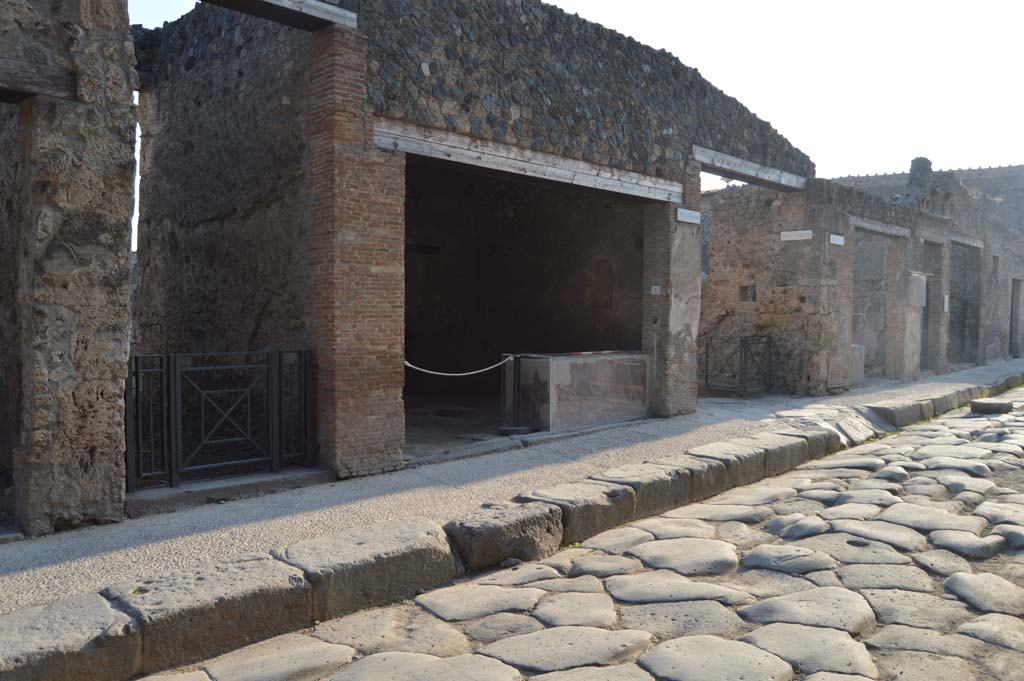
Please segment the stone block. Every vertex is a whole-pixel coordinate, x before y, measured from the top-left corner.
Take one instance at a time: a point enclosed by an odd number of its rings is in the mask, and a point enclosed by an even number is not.
[[[213,681],[312,681],[323,678],[352,661],[356,651],[347,645],[339,645],[323,641],[304,634],[288,634],[236,650],[204,663],[202,667]]]
[[[729,442],[741,444],[760,449],[765,452],[765,477],[775,476],[793,469],[809,460],[809,449],[807,441],[803,438],[771,433],[760,433],[750,437],[733,439]]]
[[[687,453],[691,456],[701,459],[708,459],[722,462],[726,466],[730,487],[740,486],[756,482],[764,478],[765,474],[765,468],[764,463],[765,455],[763,450],[729,442],[718,442],[691,448]]]
[[[527,501],[538,501],[556,505],[562,510],[563,537],[562,541],[565,546],[583,541],[603,531],[636,519],[636,496],[632,488],[628,486],[594,481],[572,482],[532,491],[522,498]]]
[[[114,609],[106,599],[95,593],[56,602],[46,606],[21,610],[0,617],[0,679],[7,681],[104,681],[126,679],[138,674],[142,667],[142,641],[138,624],[129,616]]]
[[[511,502],[495,503],[486,503],[466,516],[448,522],[444,528],[467,570],[478,571],[495,566],[510,558],[528,562],[544,559],[554,554],[562,543],[562,512],[558,506],[537,502],[522,504]]]
[[[919,400],[918,403],[921,409],[922,420],[930,420],[936,416],[935,405],[931,400]]]
[[[894,426],[901,428],[917,423],[923,419],[923,415],[921,405],[915,401],[891,400],[867,405],[868,408],[876,412]]]
[[[836,453],[842,449],[842,441],[837,431],[828,429],[796,428],[776,430],[775,434],[803,438],[807,442],[809,459],[816,459]]]
[[[274,556],[301,571],[312,586],[313,619],[322,621],[358,610],[408,598],[428,589],[447,583],[463,573],[462,565],[452,549],[443,528],[425,519],[407,519],[352,529],[343,533],[299,542],[273,552]]]
[[[1010,413],[1013,409],[1013,402],[1010,400],[1005,400],[997,398],[982,398],[971,401],[971,411],[978,414],[1003,414]]]
[[[657,465],[673,469],[685,470],[689,474],[691,481],[691,502],[700,501],[719,494],[732,488],[726,466],[722,461],[710,459],[703,459],[684,454],[671,456],[651,462]]]
[[[103,593],[119,609],[129,614],[139,622],[144,643],[142,654],[142,671],[151,672],[214,656],[245,645],[310,625],[310,587],[299,570],[284,564],[265,554],[256,554],[221,563],[212,563],[151,578],[118,584],[107,588]]]
[[[678,468],[668,468],[652,464],[634,464],[608,470],[596,475],[589,476],[592,480],[627,486],[633,489],[636,496],[636,518],[643,518],[654,516],[690,502],[692,481],[689,470]]]
[[[958,408],[960,405],[958,393],[955,391],[931,398],[933,404],[936,416],[941,415]]]

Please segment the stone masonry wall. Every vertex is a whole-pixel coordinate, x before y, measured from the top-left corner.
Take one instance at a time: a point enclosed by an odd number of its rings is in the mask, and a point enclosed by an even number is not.
[[[307,134],[311,38],[308,33],[204,4],[165,29],[148,33],[146,49],[146,84],[141,94],[142,172],[139,236],[139,349],[151,352],[217,352],[312,346],[309,247],[311,201]]]
[[[137,80],[125,0],[48,3],[9,0],[0,14],[0,54],[75,70],[78,76],[78,100],[71,102],[32,97],[20,104],[22,133],[18,184],[25,189],[18,241],[18,352],[21,360],[18,444],[14,454],[15,512],[20,528],[33,535],[83,523],[111,521],[123,518],[124,484],[124,449],[123,396],[128,344],[129,243],[134,167],[134,114],[130,99]]]
[[[0,523],[6,523],[6,518],[13,510],[13,457],[17,442],[20,396],[20,359],[17,326],[17,304],[18,240],[22,216],[22,191],[18,182],[21,151],[21,128],[16,105],[0,104],[0,157],[6,160],[0,164]]]

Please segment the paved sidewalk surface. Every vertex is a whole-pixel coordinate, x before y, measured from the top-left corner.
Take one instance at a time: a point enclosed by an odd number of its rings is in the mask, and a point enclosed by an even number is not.
[[[418,517],[441,522],[477,507],[483,501],[508,499],[528,490],[578,480],[609,468],[679,453],[689,448],[779,426],[773,413],[819,403],[858,405],[893,398],[923,396],[979,384],[994,383],[1011,374],[1024,371],[1024,360],[989,365],[908,384],[875,381],[871,386],[830,398],[798,398],[775,396],[746,401],[723,399],[701,400],[697,414],[658,421],[648,421],[521,449],[431,465],[366,479],[348,480],[241,501],[212,505],[105,526],[88,528],[0,546],[0,614],[101,589],[107,585],[257,551],[266,551],[306,539],[389,520]]]
[[[994,415],[949,415],[805,465],[783,475],[603,533],[540,562],[520,564],[422,594],[413,601],[355,613],[145,681],[224,681],[259,678],[269,681],[521,681],[843,681],[1015,681],[1024,675],[1024,388],[999,399],[1017,402],[1015,413]]]

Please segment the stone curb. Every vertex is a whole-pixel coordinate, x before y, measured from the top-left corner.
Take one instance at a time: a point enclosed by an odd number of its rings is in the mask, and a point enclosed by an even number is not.
[[[617,526],[792,470],[798,466],[892,431],[1024,385],[1024,374],[1014,374],[998,383],[952,391],[926,399],[882,401],[864,408],[837,408],[835,419],[782,420],[776,431],[709,444],[651,462],[612,469],[575,483],[567,483],[521,495],[516,501],[485,504],[478,511],[440,526],[425,520],[402,520],[299,543],[265,554],[258,554],[107,588],[100,595],[88,594],[0,617],[0,681],[124,681],[137,675],[190,663],[350,612],[402,600],[451,582],[464,573],[464,564],[474,571],[491,568],[510,560],[537,560]]]

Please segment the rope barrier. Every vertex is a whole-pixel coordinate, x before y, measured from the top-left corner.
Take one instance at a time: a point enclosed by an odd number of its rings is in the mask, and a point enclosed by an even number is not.
[[[409,368],[427,374],[445,377],[465,377],[485,373],[498,368],[513,360],[513,356],[509,356],[498,363],[486,368],[474,371],[459,373],[449,373],[433,371],[421,368],[414,365],[407,361],[404,362],[404,365]]]

